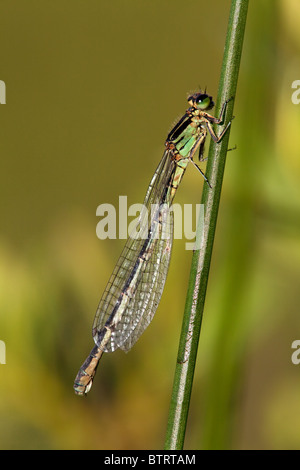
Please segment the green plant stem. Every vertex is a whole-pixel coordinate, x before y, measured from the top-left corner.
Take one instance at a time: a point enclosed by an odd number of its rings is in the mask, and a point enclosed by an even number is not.
[[[201,203],[204,204],[204,221],[200,249],[194,251],[193,255],[188,289],[182,327],[169,414],[165,445],[165,449],[183,449],[195,366],[204,306],[218,212],[229,137],[228,131],[219,144],[210,143],[206,175],[212,187],[204,184]],[[248,0],[232,0],[222,67],[215,116],[219,115],[222,103],[227,99],[235,96],[243,42],[248,6]],[[228,103],[226,115],[226,121],[231,120],[233,108],[233,100]],[[197,232],[199,233],[201,227],[199,222]]]

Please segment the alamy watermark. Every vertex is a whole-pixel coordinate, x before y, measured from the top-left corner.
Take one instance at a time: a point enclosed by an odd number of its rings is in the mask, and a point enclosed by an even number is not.
[[[292,353],[291,358],[292,363],[296,365],[300,364],[300,340],[294,340],[292,343],[291,348],[296,350]]]
[[[2,80],[0,80],[0,104],[6,104],[6,86],[4,81]]]
[[[4,341],[0,340],[0,364],[6,364],[6,346]]]
[[[291,99],[293,104],[297,104],[296,105],[300,103],[300,80],[294,80],[292,83],[291,87],[292,89],[296,89],[292,94]]]
[[[116,208],[111,204],[102,204],[97,207],[96,214],[101,218],[96,227],[96,234],[99,239],[116,239],[117,237],[121,239],[127,239],[129,234],[132,238],[145,239],[149,237],[167,239],[171,237],[170,229],[171,219],[174,215],[174,239],[187,239],[185,246],[186,250],[199,249],[201,244],[204,220],[204,204],[184,204],[183,207],[179,204],[174,204],[171,206],[154,204],[148,209],[142,204],[133,204],[128,207],[127,202],[127,196],[119,196],[118,218]],[[128,223],[128,217],[133,217],[135,218]],[[157,229],[160,223],[163,230]],[[152,227],[148,226],[150,220]]]

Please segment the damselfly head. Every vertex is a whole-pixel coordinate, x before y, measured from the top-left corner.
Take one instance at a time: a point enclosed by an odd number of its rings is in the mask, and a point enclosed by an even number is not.
[[[189,104],[196,109],[201,110],[208,110],[213,108],[214,107],[214,103],[212,98],[213,97],[205,93],[199,92],[201,93],[196,93],[190,96],[188,99]]]

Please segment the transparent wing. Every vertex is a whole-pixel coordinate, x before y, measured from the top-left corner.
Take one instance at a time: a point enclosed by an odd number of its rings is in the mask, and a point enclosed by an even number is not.
[[[173,237],[173,213],[169,212],[162,215],[166,219],[163,225],[164,233],[169,236],[165,239],[160,231],[158,240],[157,238],[151,248],[150,257],[145,264],[145,268],[141,274],[135,295],[128,304],[126,314],[128,316],[129,322],[125,341],[120,347],[127,352],[131,348],[145,330],[152,320],[160,301],[167,275],[171,252],[171,245]]]
[[[128,351],[137,340],[152,320],[160,300],[167,275],[173,238],[173,214],[168,209],[169,204],[168,197],[168,188],[172,181],[176,167],[169,151],[167,149],[150,183],[144,202],[145,211],[141,213],[139,220],[139,232],[143,234],[143,238],[132,235],[128,239],[104,292],[96,313],[93,326],[93,335],[95,343],[99,346],[108,326],[112,332],[110,339],[102,349],[106,352],[111,352],[119,348]]]

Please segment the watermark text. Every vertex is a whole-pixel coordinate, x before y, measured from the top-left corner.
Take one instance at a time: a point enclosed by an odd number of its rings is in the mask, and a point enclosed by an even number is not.
[[[297,104],[296,105],[300,103],[300,80],[295,80],[294,82],[293,80],[291,87],[292,89],[296,89],[292,94],[291,99],[293,104]]]
[[[187,239],[185,246],[186,250],[199,249],[201,244],[204,218],[204,204],[184,204],[183,207],[179,204],[174,204],[170,207],[165,204],[152,204],[151,208],[147,208],[142,204],[133,204],[128,207],[127,202],[127,196],[119,196],[119,205],[118,212],[112,204],[102,204],[97,207],[96,215],[101,218],[96,227],[96,233],[98,238],[102,240],[109,238],[110,239],[127,239],[128,235],[132,238],[139,239],[146,239],[149,237],[153,239],[169,239],[173,238],[173,218],[174,220],[174,239]],[[135,218],[128,223],[128,217],[133,217]],[[197,226],[197,230],[192,228]]]
[[[291,348],[296,350],[292,353],[291,358],[292,363],[296,365],[300,364],[300,340],[294,340],[292,343]]]
[[[0,340],[0,364],[6,364],[6,346],[4,341]]]
[[[4,81],[2,80],[0,80],[0,104],[6,104],[6,86]]]

